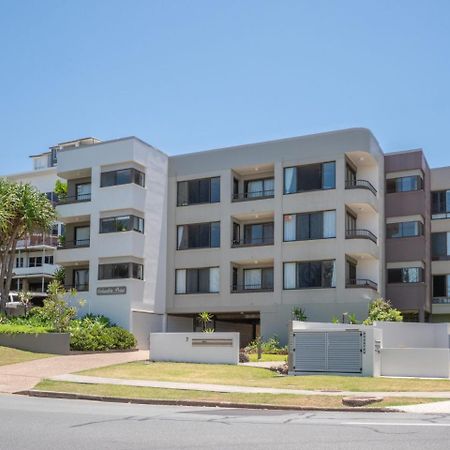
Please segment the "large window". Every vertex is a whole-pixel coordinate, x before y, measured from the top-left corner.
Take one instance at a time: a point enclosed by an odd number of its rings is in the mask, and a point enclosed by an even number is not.
[[[292,167],[288,167],[284,169],[284,193],[286,194],[316,190],[335,189],[335,161],[332,162],[321,163]]]
[[[274,225],[272,221],[267,223],[253,224],[244,224],[244,245],[252,245],[273,244],[274,236]]]
[[[176,269],[176,283],[175,290],[176,294],[212,293],[218,293],[220,289],[220,269],[217,267],[212,267],[208,268],[202,268],[180,269]]]
[[[401,268],[389,269],[387,270],[388,274],[388,283],[418,283],[424,281],[424,272],[423,268],[417,267],[413,267],[411,268]]]
[[[126,215],[122,216],[118,216],[105,218],[100,218],[100,233],[109,233],[127,231],[134,231],[142,233],[144,232],[144,219],[133,215]]]
[[[317,261],[295,262],[284,263],[284,289],[297,289],[320,288],[334,288],[336,285],[335,262],[334,260],[326,260],[324,261]]]
[[[220,202],[220,177],[215,177],[211,178],[207,178],[178,182],[177,187],[177,206],[185,206],[193,204],[212,203]]]
[[[243,273],[244,279],[243,290],[273,290],[274,280],[274,274],[272,266],[267,268],[260,268],[244,269]]]
[[[438,191],[432,192],[432,219],[443,219],[450,218],[450,190],[446,190],[444,191]]]
[[[85,201],[90,201],[91,199],[91,183],[89,182],[87,183],[82,183],[76,184],[75,190],[76,192],[75,200],[80,202]]]
[[[423,180],[421,176],[415,175],[417,176],[408,176],[389,179],[386,182],[386,187],[387,193],[405,192],[412,191],[423,190]]]
[[[387,238],[395,238],[412,237],[419,236],[423,235],[423,224],[418,221],[411,221],[409,222],[405,222],[393,223],[387,224],[387,231],[386,229]]]
[[[101,173],[101,187],[106,187],[110,186],[128,184],[133,183],[143,187],[145,186],[145,174],[137,169],[131,168],[126,168],[128,169],[123,169]]]
[[[99,264],[98,269],[98,280],[113,279],[118,279],[133,278],[143,280],[143,265],[141,264],[130,262],[126,262],[124,263]]]
[[[74,270],[73,271],[73,287],[78,291],[87,291],[89,288],[89,269],[76,269]]]
[[[336,211],[322,211],[318,212],[294,214],[284,215],[284,241],[312,240],[317,239],[332,238],[336,237]]]
[[[450,296],[450,274],[445,274],[447,275],[437,275],[433,276],[433,297],[435,298],[440,297],[449,298]]]
[[[440,232],[438,233],[432,233],[431,237],[432,245],[432,260],[450,260],[450,232]]]
[[[274,178],[269,178],[249,180],[244,180],[244,192],[242,193],[239,192],[239,181],[235,178],[233,181],[233,200],[240,200],[270,197],[274,197]]]
[[[213,248],[220,247],[220,222],[212,222],[210,223],[204,223],[184,225],[179,225],[177,228],[177,249],[179,250],[201,248]]]

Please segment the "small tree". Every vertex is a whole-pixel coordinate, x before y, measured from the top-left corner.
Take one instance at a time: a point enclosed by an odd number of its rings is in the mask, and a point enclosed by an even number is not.
[[[202,330],[203,332],[207,332],[209,333],[214,332],[214,329],[212,328],[208,328],[208,323],[212,321],[213,317],[213,315],[207,312],[203,312],[197,315],[199,320],[202,324]]]
[[[53,274],[55,280],[59,282],[62,285],[64,285],[65,279],[65,268],[62,266],[55,270],[55,271]]]
[[[378,298],[370,303],[369,308],[369,312],[368,316],[366,320],[362,323],[366,325],[371,325],[375,321],[384,321],[399,322],[403,321],[403,317],[401,313],[398,309],[392,307],[390,302],[382,298]]]
[[[68,191],[68,184],[58,179],[55,183],[55,187],[54,190],[58,197],[58,199],[63,199],[67,197]]]
[[[300,321],[307,321],[307,317],[304,310],[300,307],[297,306],[293,308],[292,313],[293,316],[295,320]]]
[[[27,317],[30,305],[30,304],[32,297],[32,293],[28,291],[20,291],[18,294],[19,299],[22,304],[24,305],[25,315]]]
[[[56,279],[49,284],[47,292],[48,296],[44,301],[43,307],[37,309],[37,313],[42,319],[50,324],[55,331],[60,332],[68,332],[70,321],[76,316],[77,310],[75,306],[70,306],[66,300],[67,295],[74,297],[77,293],[75,290],[70,291],[66,291],[62,285]]]

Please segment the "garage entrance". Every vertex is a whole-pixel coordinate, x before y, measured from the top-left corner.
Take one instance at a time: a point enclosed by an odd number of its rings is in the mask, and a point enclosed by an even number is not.
[[[296,372],[318,372],[349,373],[362,374],[362,332],[355,330],[349,330],[347,331],[299,331],[294,333],[293,338],[293,370]]]

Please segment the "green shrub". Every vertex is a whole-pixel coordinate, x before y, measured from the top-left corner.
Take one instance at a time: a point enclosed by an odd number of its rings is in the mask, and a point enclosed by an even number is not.
[[[277,335],[273,335],[272,337],[265,341],[261,341],[261,347],[262,353],[271,354],[287,354],[288,352],[287,346],[281,346]],[[258,339],[256,339],[247,346],[245,350],[249,353],[257,353],[258,349]]]
[[[72,350],[85,351],[123,350],[136,347],[136,340],[133,334],[126,330],[118,326],[111,326],[109,319],[103,316],[94,316],[90,315],[80,319],[72,320],[69,329],[71,336],[70,346]]]
[[[368,325],[372,325],[376,321],[386,321],[399,322],[403,321],[403,317],[401,313],[398,309],[392,307],[389,301],[382,298],[379,298],[372,301],[369,306],[369,310],[368,319],[364,320],[363,324]]]
[[[44,326],[36,326],[24,324],[8,323],[0,323],[0,334],[36,334],[47,333],[53,331],[49,328]]]

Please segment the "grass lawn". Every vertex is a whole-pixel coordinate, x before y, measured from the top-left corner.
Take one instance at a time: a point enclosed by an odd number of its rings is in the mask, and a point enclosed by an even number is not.
[[[224,393],[153,388],[97,384],[85,384],[47,380],[43,380],[33,389],[40,390],[81,394],[114,397],[121,397],[138,399],[199,401],[245,403],[284,406],[318,407],[327,408],[342,408],[341,396],[306,396],[292,395]],[[383,402],[373,404],[369,407],[379,408],[379,407],[426,403],[438,400],[434,399],[408,398],[392,398],[386,397]]]
[[[272,362],[270,361],[278,362],[282,361],[283,362],[287,361],[287,355],[267,354],[263,353],[260,360],[257,359],[258,354],[249,354],[249,358],[250,362],[256,362],[260,361],[263,362]]]
[[[38,359],[54,356],[55,355],[46,354],[34,353],[7,347],[0,346],[0,366],[18,363]]]
[[[320,390],[340,390],[360,392],[369,391],[450,391],[450,380],[436,380],[362,377],[350,376],[314,375],[310,376],[281,376],[266,369],[242,366],[175,363],[150,363],[141,361],[95,369],[79,372],[84,375],[117,378],[149,380],[233,385],[280,388]]]

